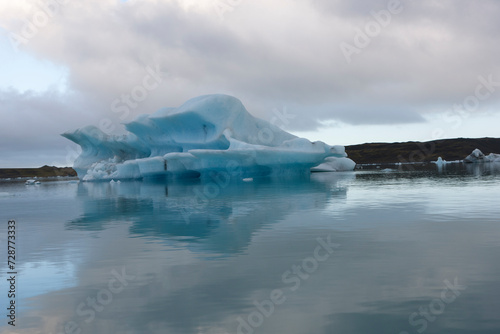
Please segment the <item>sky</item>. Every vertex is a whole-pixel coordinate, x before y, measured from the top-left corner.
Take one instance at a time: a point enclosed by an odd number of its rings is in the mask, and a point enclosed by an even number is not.
[[[500,2],[495,0],[421,0],[165,0],[15,0],[0,0],[0,167],[36,167],[44,165],[70,166],[78,153],[77,145],[60,136],[64,132],[88,125],[105,125],[113,133],[123,133],[123,123],[133,120],[138,114],[151,113],[163,107],[175,107],[195,96],[217,93],[229,94],[240,99],[251,114],[269,121],[281,114],[277,125],[297,135],[331,144],[347,145],[371,142],[395,142],[463,137],[499,137],[500,111]]]

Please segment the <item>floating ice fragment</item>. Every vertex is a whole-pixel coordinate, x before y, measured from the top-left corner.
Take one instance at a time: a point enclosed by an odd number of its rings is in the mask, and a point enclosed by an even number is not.
[[[437,157],[439,158],[435,161],[433,161],[431,162],[435,164],[439,167],[442,167],[443,165],[448,163],[447,161],[442,159],[442,157]]]
[[[326,172],[347,171],[351,171],[355,169],[356,163],[352,160],[348,158],[344,157],[339,158],[337,157],[328,157],[320,164],[310,169],[313,172]]]
[[[382,172],[388,173],[396,171],[395,169],[387,168],[383,169],[380,171]]]
[[[470,155],[465,158],[464,157],[464,162],[469,163],[473,163],[492,162],[500,162],[500,154],[491,153],[488,155],[484,155],[481,150],[480,150],[476,148]]]

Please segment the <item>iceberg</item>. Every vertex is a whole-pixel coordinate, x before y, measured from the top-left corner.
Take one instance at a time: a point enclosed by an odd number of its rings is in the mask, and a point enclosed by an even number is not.
[[[437,160],[435,161],[431,161],[431,163],[435,164],[439,167],[443,167],[445,165],[449,163],[449,162],[443,159],[439,156]]]
[[[214,173],[221,172],[230,177],[248,178],[258,176],[271,176],[301,173],[309,173],[311,168],[322,164],[326,158],[344,159],[347,155],[343,146],[331,146],[319,141],[312,142],[291,134],[268,122],[251,115],[237,98],[228,95],[216,94],[197,97],[189,100],[178,108],[163,108],[152,114],[141,115],[129,123],[124,123],[128,134],[119,136],[106,134],[94,126],[88,126],[61,135],[81,146],[82,152],[73,165],[80,179],[86,181],[176,177],[213,177]]]
[[[351,171],[355,169],[356,163],[352,160],[346,157],[335,157],[333,156],[325,158],[323,162],[317,166],[311,168],[311,172],[332,172],[347,171]]]
[[[500,154],[491,153],[488,155],[484,155],[481,150],[480,150],[476,148],[472,153],[465,158],[464,157],[464,162],[469,163],[473,163],[492,162],[500,162]]]

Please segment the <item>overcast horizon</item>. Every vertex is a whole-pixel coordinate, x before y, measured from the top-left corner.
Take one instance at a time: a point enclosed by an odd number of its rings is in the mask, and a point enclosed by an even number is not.
[[[151,113],[163,107],[175,107],[196,96],[217,93],[232,95],[240,99],[251,114],[266,120],[278,119],[277,125],[294,134],[333,145],[347,145],[375,142],[425,141],[444,138],[500,137],[497,127],[500,123],[500,68],[499,64],[500,2],[492,0],[477,2],[461,0],[434,1],[386,0],[361,1],[319,0],[288,1],[232,0],[107,0],[78,2],[66,0],[42,0],[38,2],[25,0],[12,2],[0,1],[0,111],[2,119],[0,123],[0,168],[19,167],[38,167],[44,165],[70,166],[78,145],[60,136],[64,132],[92,124],[118,134],[125,131],[120,123],[131,121],[139,114]]]

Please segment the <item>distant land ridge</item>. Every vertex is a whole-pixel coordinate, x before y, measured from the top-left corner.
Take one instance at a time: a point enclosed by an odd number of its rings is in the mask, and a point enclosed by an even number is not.
[[[423,162],[436,161],[439,156],[448,161],[462,160],[472,152],[476,148],[480,149],[484,154],[495,153],[500,153],[500,138],[494,138],[487,137],[478,139],[467,138],[445,139],[423,142],[418,142],[412,141],[408,142],[386,143],[367,143],[358,145],[344,146],[349,158],[353,160],[358,164],[381,163],[416,162]]]
[[[38,168],[0,168],[0,178],[6,178],[29,177],[39,177],[76,176],[76,172],[70,167],[61,167],[49,166],[45,165],[45,166]]]

